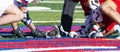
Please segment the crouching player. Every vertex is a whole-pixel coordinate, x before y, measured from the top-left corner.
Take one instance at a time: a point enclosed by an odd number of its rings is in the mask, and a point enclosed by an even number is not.
[[[95,38],[95,37],[104,37],[107,36],[107,35],[112,34],[110,32],[114,30],[115,22],[109,18],[107,18],[108,16],[103,14],[104,14],[101,12],[99,8],[96,9],[93,11],[93,16],[92,17],[93,17],[93,20],[95,24],[93,25],[93,27],[91,28],[91,33],[88,36],[90,38],[90,37],[93,38],[94,37]],[[113,32],[112,33],[113,33]],[[109,34],[108,33],[109,33]]]
[[[75,37],[74,36],[78,37],[83,36],[87,36],[87,35],[90,31],[91,26],[92,28],[93,22],[92,18],[91,14],[92,16],[91,12],[96,9],[99,5],[98,1],[96,0],[79,0],[85,15],[85,21],[83,26],[80,28],[83,28],[75,32],[72,32],[70,33],[71,37]]]
[[[21,10],[19,9],[18,8],[18,7],[13,4],[13,0],[0,0],[0,25],[2,25],[15,22],[22,20],[24,17],[24,16]],[[13,9],[14,9],[14,10],[13,11]]]
[[[21,20],[23,23],[31,29],[31,33],[33,37],[44,38],[46,38],[45,33],[46,32],[39,31],[35,26],[32,21],[32,20],[29,15],[29,12],[27,8],[28,3],[32,3],[31,2],[36,0],[14,0],[14,3],[17,7],[18,5],[18,7],[24,14],[24,19]],[[17,23],[12,23],[13,29],[13,31],[14,29],[13,34],[15,34],[15,36],[18,36],[20,38],[25,38],[25,35],[24,37],[25,33],[24,32],[20,30],[20,29],[17,25]]]
[[[97,29],[97,32],[98,34],[96,34],[94,33],[95,31],[92,32],[90,33],[89,37],[97,37],[98,36],[104,37],[109,35],[112,34],[114,31],[117,31],[120,32],[120,26],[119,25],[120,25],[120,21],[119,20],[120,18],[119,17],[120,17],[120,0],[100,0],[102,5],[100,6],[100,8],[97,13],[99,13],[99,11],[102,13],[101,15],[102,15],[103,21],[102,21],[102,25],[99,25],[99,26],[94,26],[94,29]],[[99,26],[101,27],[101,26],[104,27],[105,29],[102,30],[98,30],[99,29],[100,29]],[[95,19],[97,19],[96,17]],[[102,31],[102,33],[100,31]],[[98,32],[100,32],[100,34]],[[115,25],[118,24],[118,25]],[[119,37],[116,37],[119,38]],[[114,28],[115,27],[115,28]],[[95,34],[95,35],[94,35]]]
[[[73,15],[74,13],[75,7],[79,0],[64,0],[64,4],[63,9],[61,16],[61,22],[60,26],[55,26],[55,29],[54,29],[48,33],[48,36],[53,37],[58,37],[56,38],[65,37],[69,37],[69,33],[70,33],[73,19]],[[52,36],[50,36],[51,34]],[[54,34],[55,35],[53,35],[53,34]]]
[[[69,26],[70,24],[67,24],[70,23],[71,21],[69,22],[69,20],[68,19],[65,19],[65,17],[62,15],[63,17],[62,18],[61,24],[63,25],[59,27],[56,27],[58,29],[58,32],[60,32],[61,35],[62,36],[62,34],[69,34],[69,37],[79,37],[79,35],[84,35],[89,32],[90,27],[92,26],[92,18],[91,18],[91,11],[93,10],[91,8],[89,8],[89,6],[87,6],[88,4],[86,5],[86,3],[88,3],[89,2],[89,0],[72,0],[76,2],[80,2],[81,5],[83,10],[84,10],[85,17],[86,19],[85,19],[85,22],[84,25],[82,26],[82,29],[77,31],[77,32],[70,32],[70,30],[71,28],[67,28],[72,26]],[[66,3],[65,3],[66,5],[63,6],[66,6],[64,10],[66,9],[66,11],[63,11],[65,13],[66,12],[67,13],[67,7],[69,6],[70,7],[71,5],[73,6],[75,6],[75,4],[73,5],[70,3],[66,1]],[[95,5],[94,8],[99,7],[97,6],[99,4],[94,1],[93,1],[95,3],[91,5]],[[69,31],[66,32],[65,29],[69,29]],[[72,7],[68,9],[74,8]],[[64,33],[61,33],[61,32],[64,32]],[[71,11],[73,11],[72,9]],[[68,16],[65,14],[66,16]],[[68,0],[71,1],[71,0]],[[62,27],[62,26],[64,26]],[[67,27],[65,28],[65,27]],[[70,6],[69,5],[70,5]],[[65,22],[66,22],[66,23]],[[67,22],[68,22],[68,23]],[[72,23],[71,24],[72,24]],[[65,25],[66,25],[66,26]],[[68,33],[69,32],[69,33]]]
[[[104,14],[105,7],[106,5],[108,6],[107,4],[104,4],[104,2],[110,2],[111,0],[94,0],[94,1],[98,1],[98,2],[96,2],[96,3],[98,3],[98,4],[100,3],[102,5],[102,11],[100,11],[100,10],[95,8],[94,5],[97,6],[99,8],[99,6],[95,5],[94,3],[95,3],[95,2],[93,2],[93,0],[88,0],[90,2],[88,6],[93,10],[93,14],[92,15],[93,15],[93,20],[94,20],[95,24],[97,24],[97,26],[96,25],[93,25],[93,28],[94,30],[97,30],[97,34],[98,34],[98,36],[103,37],[110,35],[112,33],[115,31],[120,29],[113,28],[113,27],[119,27],[119,25],[115,25],[115,21],[110,18],[109,17],[108,15]],[[91,35],[91,34],[96,34],[96,31],[93,31],[88,35],[90,37],[95,37],[95,35]],[[115,1],[113,0],[114,2],[117,2],[118,5],[119,1],[115,0]],[[112,7],[113,5],[111,5]],[[98,27],[98,25],[100,26]],[[94,4],[94,5],[91,4]],[[104,5],[104,8],[103,8]],[[113,8],[114,9],[114,7]],[[101,12],[103,12],[101,13]],[[101,27],[103,27],[101,28]],[[101,32],[101,31],[103,31]],[[92,1],[92,2],[91,2]],[[110,4],[110,3],[109,3]],[[103,4],[103,5],[102,4]],[[109,7],[110,8],[110,7]],[[107,8],[106,8],[107,9]],[[95,10],[96,9],[96,10]],[[103,9],[104,9],[104,10]],[[118,10],[118,9],[117,10]],[[96,11],[97,11],[97,12]],[[107,11],[106,11],[107,12]],[[102,17],[102,18],[101,18]],[[98,33],[99,32],[99,33]],[[80,35],[80,34],[79,34]]]

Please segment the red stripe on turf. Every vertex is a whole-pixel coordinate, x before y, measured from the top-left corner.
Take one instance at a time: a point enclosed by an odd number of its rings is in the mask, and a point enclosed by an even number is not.
[[[42,31],[47,31],[51,30],[55,28],[54,26],[37,26],[35,27]],[[13,30],[12,27],[8,26],[4,27],[2,27],[0,28],[0,32],[11,32]],[[25,32],[30,32],[30,29],[28,27],[24,26],[23,27],[22,25],[21,30]],[[72,29],[71,27],[72,31],[76,31],[80,29],[80,26],[72,26]]]
[[[9,42],[6,41],[2,42],[1,40],[0,44],[0,48],[40,48],[55,47],[62,47],[77,46],[120,46],[120,40],[116,40],[110,39],[111,40],[100,38],[93,39],[83,38],[62,38],[58,39],[54,39],[42,40],[32,40],[24,41],[18,42],[20,41],[16,42],[13,42],[15,41]]]

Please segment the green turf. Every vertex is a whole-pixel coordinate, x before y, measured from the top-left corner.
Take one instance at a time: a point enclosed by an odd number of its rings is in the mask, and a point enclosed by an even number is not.
[[[37,6],[48,7],[52,9],[53,10],[62,10],[63,8],[63,3],[32,3],[27,6]],[[83,9],[77,8],[75,9],[77,10],[81,10]],[[78,6],[80,6],[79,2],[77,5]]]
[[[56,20],[60,20],[61,18],[61,12],[46,12],[34,11],[30,11],[30,17],[31,17],[33,21],[47,21]],[[77,18],[84,19],[84,17],[83,12],[75,12],[73,19],[74,17],[74,19]]]
[[[31,17],[33,21],[60,21],[61,19],[61,12],[43,12],[37,11],[39,12],[35,11],[37,12],[33,11],[30,11],[30,17]],[[76,19],[84,19],[84,15],[83,14],[85,13],[81,12],[75,12],[73,19],[75,20]],[[57,25],[55,24],[59,25],[60,23],[55,22],[57,23],[46,23],[34,24],[37,25]],[[72,24],[75,25],[79,23],[74,23],[76,24]]]
[[[34,11],[30,11],[29,14],[30,12],[30,16],[33,21],[52,21],[61,20],[61,12],[48,12]],[[62,10],[63,8],[63,3],[36,3],[32,4],[29,4],[29,6],[37,6],[48,7],[52,9],[53,10]],[[75,18],[80,19],[84,19],[84,13],[82,12],[75,12],[73,19],[77,19]],[[37,25],[43,26],[56,25],[60,25],[60,23],[38,23],[34,25],[38,26]],[[15,38],[0,38],[0,39],[5,40],[15,40]],[[62,0],[44,0],[47,1],[64,1]],[[73,25],[82,25],[83,23],[78,24],[80,23],[73,23]],[[22,23],[18,23],[19,26],[24,26],[24,24]],[[83,10],[79,8],[76,8],[78,9],[74,9],[77,10]],[[3,25],[6,26],[12,26],[9,24],[7,25]],[[119,35],[117,34],[113,34],[115,35],[111,35],[114,36]],[[77,6],[80,6],[78,2]]]
[[[53,10],[61,10],[63,8],[63,4],[59,3],[51,3],[53,4],[49,3],[40,3],[36,4],[30,4],[30,6],[37,6],[48,7],[52,9]]]

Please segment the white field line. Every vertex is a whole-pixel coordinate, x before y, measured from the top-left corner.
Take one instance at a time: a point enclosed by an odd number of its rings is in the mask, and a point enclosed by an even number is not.
[[[33,7],[27,7],[29,11],[38,11],[41,10],[39,11],[51,10],[51,8],[47,7],[35,6],[31,6]]]
[[[28,7],[28,10],[31,11],[41,11],[54,12],[62,12],[62,10],[52,10],[52,9],[48,7],[44,7],[38,6],[40,7],[36,6],[31,6],[33,7]],[[75,12],[83,12],[83,10],[75,10]],[[76,8],[80,8],[82,7],[76,6]]]
[[[64,3],[64,1],[39,1],[39,3]]]
[[[62,10],[51,10],[41,9],[43,10],[39,9],[35,10],[36,9],[27,9],[30,11],[40,11],[45,12],[43,11],[48,12],[62,12]],[[84,12],[81,10],[76,10],[73,12]]]
[[[2,51],[0,51],[0,52],[31,52],[31,51],[52,51],[53,50],[54,51],[54,50],[61,50],[62,51],[62,50],[77,50],[77,49],[82,49],[83,51],[84,49],[91,49],[91,50],[98,49],[100,51],[99,49],[111,49],[112,50],[112,49],[117,49],[117,47],[114,46],[74,46],[74,47],[52,47],[52,48],[50,47],[49,48],[26,48],[26,49],[12,49],[12,50],[2,50]],[[116,51],[120,51],[120,50],[116,50]],[[112,52],[110,51],[110,52]],[[115,51],[115,50],[114,50]]]
[[[62,10],[52,10],[51,8],[47,7],[36,6],[35,6],[28,7],[28,10],[31,11],[42,11],[55,12],[62,12]],[[83,10],[75,10],[75,12],[83,12]],[[83,8],[80,6],[76,6],[76,8]]]
[[[38,3],[64,3],[64,1],[38,1]]]
[[[33,21],[33,23],[60,23],[62,21],[57,20],[59,21]],[[84,23],[84,20],[79,20],[81,21],[73,21],[73,23]]]
[[[33,23],[60,23],[62,21],[59,20],[55,20],[57,21],[33,21]],[[73,23],[84,23],[85,19],[80,19],[78,20],[74,20]],[[21,21],[20,23],[22,23]]]
[[[60,23],[62,21],[59,20],[55,20],[57,21],[31,21],[34,23]],[[80,19],[78,20],[74,20],[73,23],[84,23],[85,19]],[[21,21],[18,23],[23,23]]]
[[[81,6],[77,6],[74,8],[83,8]]]

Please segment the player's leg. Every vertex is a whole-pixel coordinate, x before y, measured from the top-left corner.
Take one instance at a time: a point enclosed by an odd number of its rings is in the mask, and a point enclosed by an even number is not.
[[[15,37],[21,38],[25,38],[24,34],[25,35],[27,34],[24,32],[18,27],[17,22],[11,24],[13,28],[12,34],[13,33]],[[14,0],[13,3],[15,5],[22,11],[20,8],[20,7],[22,4],[20,2],[21,0]],[[19,2],[18,2],[18,1],[19,1]]]
[[[75,7],[79,0],[64,0],[63,10],[61,16],[61,24],[59,26],[55,26],[55,29],[52,30],[48,32],[48,36],[50,35],[57,34],[55,35],[54,36],[63,37],[69,37],[69,34],[71,30],[72,23],[74,10],[75,10]],[[53,37],[53,36],[52,36],[52,37]]]
[[[116,23],[120,25],[120,19],[119,21],[120,17],[119,19],[120,15],[116,10],[117,6],[113,1],[106,1],[106,3],[105,1],[101,7],[101,11],[105,14],[109,16],[109,18],[110,18],[116,22]]]
[[[60,30],[63,28],[64,31],[68,33],[61,32],[63,31],[60,32],[61,36],[65,36],[69,34],[70,33],[72,24],[73,16],[76,4],[78,3],[71,0],[64,0],[65,4],[64,2],[63,11],[61,17],[61,26],[58,28],[62,28]]]
[[[92,12],[96,10],[100,5],[98,0],[86,0],[85,3],[86,6],[87,4],[87,8],[88,7],[92,10],[88,12],[91,13],[89,15],[85,15],[86,19],[84,23],[84,26],[86,26],[84,29],[85,34],[86,33],[90,31],[89,30],[93,24],[93,19],[91,18],[95,16],[91,16],[93,15]]]
[[[94,38],[101,37],[105,36],[103,34],[103,30],[104,30],[102,26],[98,23],[95,24],[91,27],[91,31],[88,35],[89,38]]]
[[[18,27],[16,22],[11,24],[13,29],[13,32],[12,32],[15,37],[21,38],[25,38],[24,34],[25,35],[27,34],[24,32]]]
[[[99,2],[96,0],[80,0],[80,3],[85,13],[85,21],[83,25],[80,30],[79,30],[74,34],[82,36],[84,36],[82,35],[87,36],[87,33],[89,33],[90,29],[91,28],[93,24],[92,15],[92,11],[99,7]],[[71,31],[71,33],[72,33],[72,32]]]
[[[85,15],[85,21],[82,27],[80,28],[83,28],[79,31],[78,32],[82,31],[81,32],[80,35],[87,35],[87,33],[89,33],[91,26],[92,28],[93,23],[92,16],[90,15]]]
[[[120,26],[117,24],[115,24],[113,28],[110,29],[112,30],[105,30],[107,31],[103,33],[104,37],[112,35],[114,33],[118,33],[119,34],[117,38],[116,36],[116,39],[120,39]],[[106,29],[108,29],[107,27]],[[111,25],[110,24],[110,26],[111,26]]]
[[[49,35],[47,36],[51,35],[56,34],[55,36],[60,37],[69,37],[69,33],[70,33],[73,19],[73,15],[75,8],[75,7],[79,0],[64,0],[63,10],[61,16],[61,24],[59,26],[55,26],[55,30],[54,28],[53,30],[48,32]],[[57,33],[57,31],[58,31],[58,32]],[[53,33],[54,32],[56,33]]]
[[[30,19],[29,13],[27,9],[27,7],[21,7],[21,9],[24,13],[25,16],[23,20],[21,21],[31,29],[31,33],[34,37],[45,38],[46,38],[45,33],[46,32],[41,31],[35,27],[34,22],[33,24],[31,17]]]
[[[102,37],[106,38],[106,37],[111,35],[116,32],[120,33],[120,28],[119,30],[120,27],[116,26],[113,28],[110,29],[112,30],[107,30],[108,27],[104,27],[104,30],[103,28],[93,31],[92,30],[88,37],[91,38]],[[119,37],[120,36],[116,37],[119,38]],[[116,28],[116,29],[115,30],[115,28]]]
[[[32,21],[33,20],[29,17],[29,13],[27,9],[27,5],[28,3],[27,2],[31,3],[31,0],[30,2],[28,1],[20,1],[22,0],[18,1],[15,0],[14,4],[19,7],[24,14],[24,19],[22,19],[22,22],[26,25],[31,29],[31,34],[34,36],[42,38],[45,38],[45,35],[43,35],[45,32],[40,31],[37,29],[36,28]],[[15,23],[13,27],[16,28],[16,27]]]
[[[97,22],[98,25],[93,27],[94,31],[96,31],[94,34],[91,32],[94,36],[95,35],[94,37],[104,37],[112,35],[116,30],[115,31],[115,27],[116,27],[114,22],[108,19],[107,19],[108,21],[105,20],[106,18],[107,17],[102,17],[105,18],[103,21],[104,22],[98,23]],[[89,35],[90,35],[90,34],[89,33]],[[92,36],[92,35],[91,34],[91,36]]]
[[[14,22],[21,21],[19,20],[23,19],[23,15],[24,16],[22,12],[14,5],[10,4],[12,5],[9,5],[8,7],[3,14],[3,15],[0,19],[0,25],[2,25]],[[14,10],[13,11],[13,9],[14,9]]]

